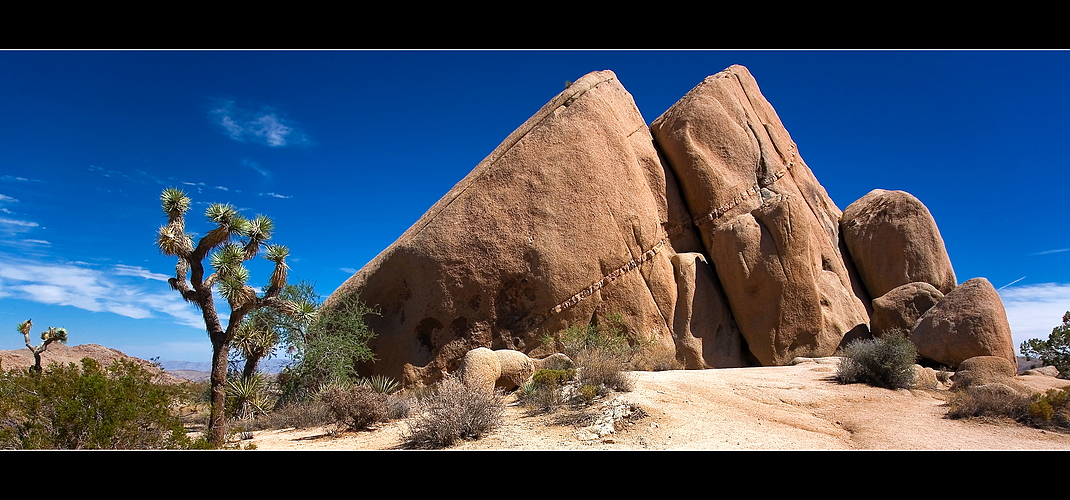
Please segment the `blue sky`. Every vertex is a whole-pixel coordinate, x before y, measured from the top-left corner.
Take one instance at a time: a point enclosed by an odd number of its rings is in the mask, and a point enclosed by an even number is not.
[[[874,188],[912,192],[930,208],[943,235],[959,282],[982,275],[1000,288],[1017,344],[1027,338],[1046,336],[1070,307],[1070,239],[1065,188],[1069,183],[1070,52],[1058,51],[269,51],[0,51],[0,333],[0,349],[24,348],[16,323],[32,317],[36,327],[66,326],[73,344],[98,343],[146,359],[208,361],[212,351],[198,312],[165,284],[175,262],[155,250],[154,235],[165,221],[157,197],[166,186],[185,189],[194,202],[187,229],[202,234],[211,228],[201,215],[209,202],[231,202],[249,216],[263,213],[276,220],[275,242],[291,247],[291,280],[310,279],[325,296],[393,241],[504,138],[571,81],[591,71],[612,69],[631,93],[648,124],[706,76],[738,63],[748,67],[799,147],[800,153],[841,209]],[[270,273],[269,262],[252,266],[252,284],[263,285]]]

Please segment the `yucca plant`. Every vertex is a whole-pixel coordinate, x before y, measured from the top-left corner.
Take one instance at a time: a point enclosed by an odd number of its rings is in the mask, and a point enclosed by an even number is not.
[[[368,387],[380,394],[388,395],[397,391],[400,387],[400,383],[393,378],[382,375],[374,375],[369,378],[362,378],[359,383]]]
[[[232,380],[227,383],[226,394],[231,417],[243,419],[259,414],[263,415],[269,412],[265,409],[270,406],[267,400],[268,395],[267,391],[268,387],[262,375],[256,374],[250,377]]]
[[[224,415],[227,356],[246,315],[261,308],[273,308],[285,314],[296,310],[297,306],[279,296],[286,286],[288,250],[284,246],[264,244],[271,236],[275,226],[267,216],[259,215],[251,220],[242,217],[231,204],[211,204],[204,215],[216,226],[193,245],[193,237],[185,231],[185,215],[191,205],[190,197],[176,187],[162,191],[160,202],[169,222],[158,230],[157,245],[163,253],[177,258],[175,276],[168,280],[170,286],[201,311],[213,348],[211,383],[211,409],[209,425],[209,441],[217,448],[225,443]],[[259,255],[262,245],[267,247],[267,259],[276,264],[269,283],[261,296],[248,284],[249,272],[243,263]],[[230,311],[227,329],[222,327],[214,301],[213,288],[217,283],[219,292],[228,302]],[[207,274],[203,262],[208,257],[211,272]]]

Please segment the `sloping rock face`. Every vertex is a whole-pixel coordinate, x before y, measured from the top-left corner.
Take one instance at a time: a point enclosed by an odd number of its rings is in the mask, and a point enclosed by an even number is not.
[[[343,295],[355,294],[382,314],[364,318],[377,335],[371,346],[379,359],[359,369],[401,378],[406,384],[427,383],[456,368],[461,358],[472,348],[515,349],[531,354],[542,346],[541,337],[610,313],[621,314],[628,331],[673,349],[676,330],[702,338],[730,320],[703,319],[703,325],[675,326],[678,286],[671,258],[678,251],[702,251],[687,209],[654,148],[649,130],[630,96],[610,70],[588,74],[559,94],[512,134],[391,245],[332,294],[323,306],[328,308]],[[693,273],[692,289],[717,294],[711,273]]]
[[[1007,360],[1012,367],[1017,365],[1011,332],[1004,307],[998,293],[986,278],[974,278],[956,287],[934,306],[921,316],[909,337],[916,347],[920,356],[951,367],[956,367],[965,360],[977,356],[996,356]]]
[[[906,192],[876,189],[848,206],[842,220],[843,238],[870,296],[879,297],[901,285],[913,282],[927,282],[946,295],[957,285],[956,278],[943,241],[932,215],[920,200]]]
[[[680,183],[686,201],[711,258],[736,321],[752,353],[764,365],[782,365],[797,356],[831,356],[847,333],[855,337],[868,334],[867,298],[860,300],[861,287],[852,281],[839,246],[840,212],[798,153],[798,149],[750,74],[743,66],[733,66],[704,80],[650,125],[652,133]]]

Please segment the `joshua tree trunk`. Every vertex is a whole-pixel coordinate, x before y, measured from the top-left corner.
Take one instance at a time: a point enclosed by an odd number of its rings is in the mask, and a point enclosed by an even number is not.
[[[227,370],[227,356],[229,352],[229,346],[222,337],[226,334],[222,331],[212,332],[213,356],[210,380],[211,384],[211,409],[209,423],[209,442],[216,448],[221,447],[225,442],[226,431],[225,426],[225,393]]]
[[[244,366],[242,375],[243,379],[248,379],[257,373],[258,367],[259,362],[261,358],[254,354],[250,354],[247,358]]]

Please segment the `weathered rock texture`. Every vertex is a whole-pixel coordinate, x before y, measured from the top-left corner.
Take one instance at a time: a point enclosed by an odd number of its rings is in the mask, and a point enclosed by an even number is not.
[[[998,293],[986,278],[974,278],[956,287],[934,306],[921,316],[910,335],[910,340],[917,346],[919,356],[954,368],[967,359],[977,356],[996,356],[1007,360],[1013,367],[1017,366],[1010,329],[1004,307]]]
[[[880,297],[894,288],[912,282],[927,282],[946,295],[957,283],[944,243],[934,220],[928,209],[915,197],[905,192],[876,189],[849,205],[844,212],[842,222],[843,238],[867,290],[872,297]]]
[[[652,133],[680,183],[686,201],[710,255],[736,321],[752,352],[763,365],[783,364],[798,356],[831,356],[846,334],[853,331],[855,335],[868,330],[867,306],[858,298],[839,246],[839,221],[841,213],[798,153],[798,149],[748,71],[743,66],[733,66],[704,80],[650,125]]]
[[[358,293],[363,301],[382,310],[380,315],[365,318],[377,335],[372,346],[379,360],[360,368],[402,378],[407,383],[428,382],[453,369],[468,350],[479,346],[530,351],[541,346],[540,339],[574,324],[587,324],[596,314],[621,313],[629,332],[674,348],[675,323],[678,286],[670,258],[678,251],[702,251],[688,212],[660,160],[644,120],[631,98],[610,70],[584,75],[530,118],[441,199],[402,236],[345,283],[326,302],[328,309],[337,297]],[[697,273],[695,289],[716,292],[711,273]],[[704,336],[707,325],[690,328],[694,336]]]
[[[897,287],[872,301],[871,329],[873,334],[879,337],[893,329],[899,329],[908,335],[920,317],[942,299],[944,294],[928,283],[922,282],[914,282]]]

